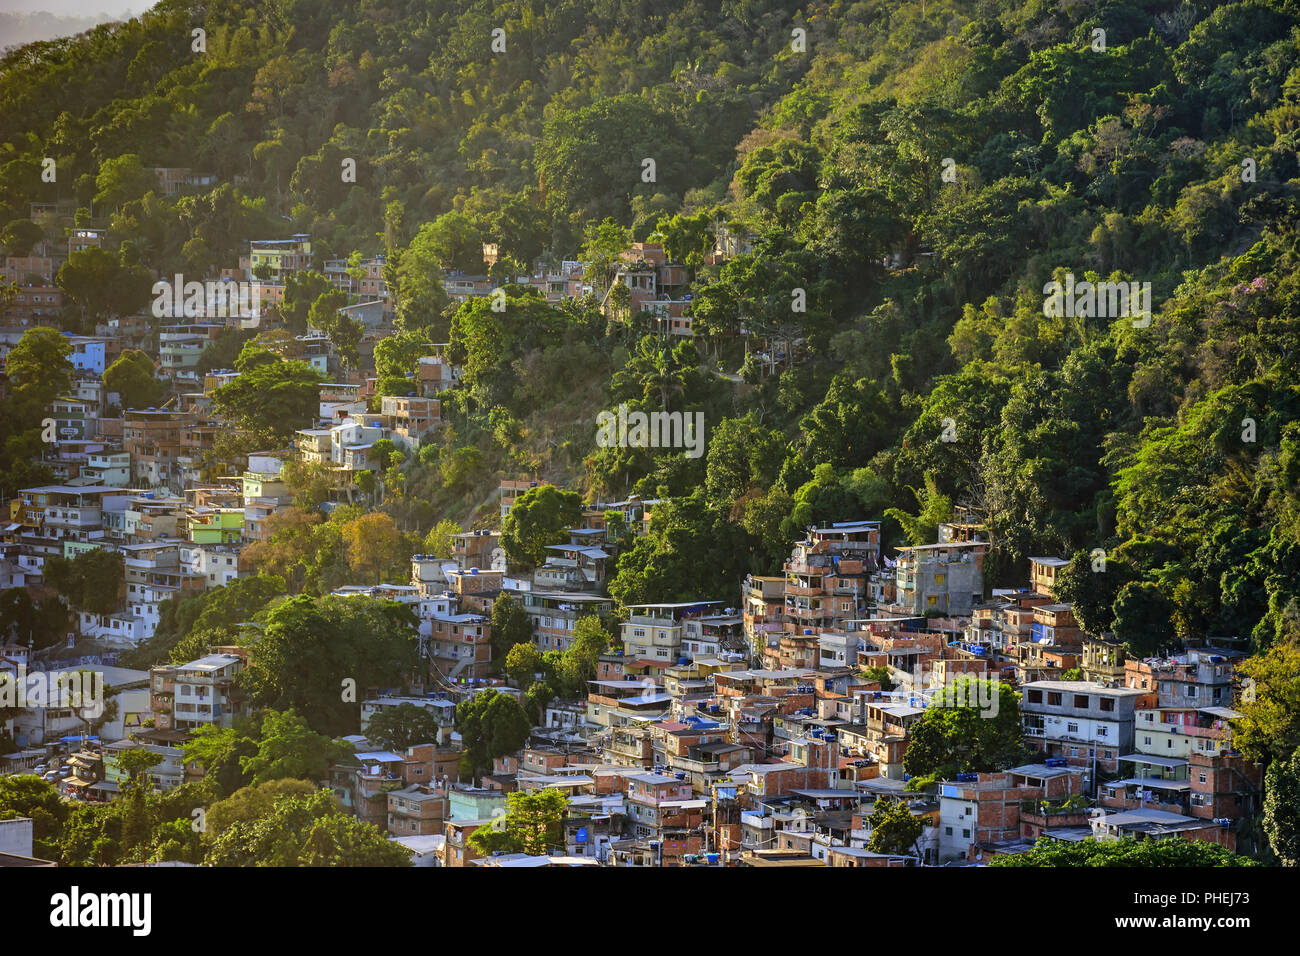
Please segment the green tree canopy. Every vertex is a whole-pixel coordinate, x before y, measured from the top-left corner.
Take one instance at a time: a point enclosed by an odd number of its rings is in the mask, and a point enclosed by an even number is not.
[[[517,498],[504,520],[501,541],[508,557],[514,561],[537,565],[544,563],[548,553],[547,546],[565,542],[565,530],[577,525],[581,519],[581,496],[575,492],[564,491],[550,484],[541,484],[527,490]]]
[[[344,813],[331,791],[322,789],[308,796],[284,795],[277,797],[270,812],[251,821],[239,820],[230,824],[213,840],[204,858],[206,864],[214,866],[327,866],[331,867],[410,866],[409,851],[389,840],[382,829]]]
[[[1090,838],[1077,842],[1056,841],[1049,838],[1040,838],[1033,848],[1024,853],[999,856],[990,861],[990,866],[1023,867],[1190,867],[1258,866],[1257,862],[1213,843],[1172,837],[1163,839],[1125,839],[1100,841]]]
[[[873,852],[895,854],[916,854],[916,844],[924,829],[924,823],[915,816],[905,802],[888,798],[879,798],[866,822],[871,833],[867,848]]]
[[[969,677],[960,677],[935,694],[922,715],[910,728],[908,747],[904,755],[904,768],[912,777],[927,778],[936,776],[949,778],[960,772],[995,772],[1014,766],[1024,758],[1018,694],[1002,682]]]
[[[438,742],[439,736],[439,725],[435,714],[430,708],[420,707],[410,703],[402,703],[395,707],[383,708],[371,717],[364,730],[367,739],[385,749],[402,751],[417,744]]]
[[[122,409],[139,409],[156,407],[163,392],[162,383],[155,377],[153,360],[145,352],[135,349],[128,349],[104,371],[102,378],[105,391],[119,393]]]
[[[360,717],[356,694],[370,687],[398,687],[408,681],[416,665],[416,621],[408,606],[372,598],[328,596],[314,599],[300,594],[281,602],[266,614],[263,629],[250,642],[257,665],[242,672],[238,680],[246,687],[255,706],[297,711],[315,731],[335,735],[355,732]]]
[[[512,696],[488,688],[458,704],[456,710],[456,727],[461,734],[464,748],[460,768],[462,780],[467,777],[473,780],[491,769],[494,758],[513,754],[524,746],[531,731],[531,725],[522,707]]]

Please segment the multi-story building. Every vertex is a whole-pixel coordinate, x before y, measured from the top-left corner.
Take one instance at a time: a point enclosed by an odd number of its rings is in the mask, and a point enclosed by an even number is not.
[[[141,492],[131,496],[122,514],[122,532],[126,540],[133,543],[149,543],[177,539],[183,530],[185,500],[178,496],[172,496],[165,492]],[[109,527],[106,523],[105,530],[111,535],[116,531],[116,527]]]
[[[533,642],[540,651],[555,650],[567,650],[572,642],[574,629],[579,619],[589,616],[595,616],[607,621],[613,613],[613,599],[595,593],[529,590],[510,594],[520,603],[532,624]]]
[[[418,784],[413,784],[401,789],[387,792],[387,832],[392,836],[399,837],[443,834],[444,820],[449,814],[445,790]]]
[[[688,602],[628,605],[629,619],[620,626],[625,659],[629,662],[644,661],[666,667],[682,658],[682,646],[686,619],[706,614],[710,608],[722,603],[715,601]]]
[[[1053,679],[1078,666],[1082,657],[1082,632],[1075,621],[1070,604],[1039,604],[1033,607],[1030,638],[1009,649],[1009,657],[1017,662],[1021,682],[1042,679]]]
[[[185,767],[182,749],[177,746],[126,739],[104,745],[102,752],[103,768],[103,779],[116,785],[120,791],[125,789],[130,776],[122,769],[120,759],[122,754],[137,750],[143,750],[159,758],[158,762],[146,772],[149,783],[154,792],[165,792],[183,784],[185,775]]]
[[[1243,656],[1239,652],[1212,647],[1192,649],[1183,654],[1145,660],[1129,659],[1125,662],[1126,683],[1130,686],[1149,686],[1158,693],[1158,706],[1173,708],[1224,707],[1232,702],[1234,690],[1235,663]]]
[[[190,192],[211,188],[219,182],[218,177],[214,173],[199,172],[183,167],[154,167],[153,171],[157,178],[159,187],[164,196],[175,196]]]
[[[415,372],[414,383],[422,395],[434,396],[453,387],[459,382],[462,372],[461,367],[450,364],[440,350],[438,354],[420,357]],[[444,346],[434,346],[435,349],[441,350]]]
[[[806,538],[796,543],[789,559],[785,563],[783,630],[789,633],[813,635],[827,629],[842,629],[848,621],[862,617],[867,605],[869,575],[878,567],[880,523],[876,521],[834,523],[828,527],[810,529]]]
[[[50,485],[19,490],[20,505],[14,509],[13,523],[17,525],[20,564],[38,574],[43,568],[45,559],[53,555],[62,556],[68,543],[98,546],[106,540],[104,514],[122,514],[129,498],[119,488],[97,485]]]
[[[1109,686],[1123,686],[1125,677],[1126,649],[1122,643],[1109,638],[1084,635],[1082,639],[1082,652],[1081,669],[1083,679]]]
[[[100,451],[89,453],[86,463],[81,470],[82,477],[88,478],[101,484],[117,488],[127,488],[130,484],[130,454],[125,451]]]
[[[106,360],[108,343],[104,337],[95,336],[67,335],[73,350],[68,357],[76,371],[96,376],[102,376],[107,364]]]
[[[587,698],[586,722],[601,728],[615,729],[634,724],[662,719],[670,712],[673,701],[672,695],[662,691],[659,686],[645,680],[600,680],[588,682],[592,689]]]
[[[1040,594],[1044,594],[1056,598],[1056,577],[1060,570],[1069,563],[1068,559],[1053,557],[1032,557],[1028,558],[1030,566],[1030,586],[1033,591]]]
[[[294,445],[302,461],[307,464],[318,465],[331,463],[332,455],[331,430],[327,428],[308,428],[296,431]]]
[[[983,542],[952,542],[929,545],[920,545],[901,548],[895,568],[895,603],[886,609],[893,614],[966,616],[983,601],[983,561],[988,545]]]
[[[12,301],[7,303],[0,311],[0,321],[22,325],[39,325],[62,314],[64,299],[62,290],[50,280],[32,282],[23,282],[19,284]]]
[[[518,497],[531,488],[551,483],[545,481],[521,479],[516,480],[504,479],[499,484],[498,492],[501,516],[505,517],[513,506]]]
[[[696,799],[690,783],[673,776],[650,773],[627,774],[626,825],[629,838],[658,844],[659,865],[678,863],[685,854],[698,853],[702,847],[706,800]]]
[[[445,594],[440,596],[421,599],[419,603],[420,633],[425,652],[430,662],[445,680],[487,677],[492,658],[490,618],[481,614],[460,612],[460,599],[456,595]]]
[[[750,654],[760,657],[770,640],[775,641],[779,639],[785,602],[784,593],[785,578],[781,576],[763,576],[750,574],[746,576],[741,588],[741,606],[743,627]]]
[[[183,453],[182,432],[186,426],[196,424],[192,413],[177,411],[149,409],[145,410],[127,410],[123,417],[123,447],[131,456],[133,482],[149,487],[167,484],[175,477],[176,459]]]
[[[247,657],[229,653],[218,653],[181,665],[165,665],[150,669],[151,695],[150,704],[155,720],[155,727],[162,729],[194,729],[207,725],[230,728],[236,718],[245,713],[245,698],[235,685],[235,677],[246,667]]]
[[[1043,680],[1024,684],[1021,705],[1022,723],[1026,744],[1050,758],[1066,759],[1071,766],[1084,767],[1089,772],[1088,789],[1095,789],[1100,774],[1113,774],[1119,770],[1121,757],[1132,752],[1136,710],[1153,702],[1155,695],[1138,689],[1111,687],[1084,681]]]
[[[1053,765],[1028,765],[1016,767],[1004,772],[959,774],[954,781],[943,781],[939,788],[940,807],[939,822],[939,861],[966,859],[972,845],[1001,843],[1018,839],[1022,836],[1021,808],[1025,802],[1045,800],[1057,802],[1082,795],[1084,775],[1080,769],[1061,766],[1062,761],[1053,761]]]
[[[197,369],[204,349],[220,335],[224,328],[223,324],[198,322],[193,323],[166,325],[159,330],[159,351],[158,370],[161,375],[187,385],[198,387],[202,381]]]
[[[283,297],[283,282],[290,275],[311,268],[312,262],[312,243],[308,234],[299,234],[283,240],[250,240],[248,255],[240,259],[240,266],[249,278],[258,277],[266,284],[280,287],[279,299]]]
[[[544,563],[533,571],[532,584],[540,589],[562,591],[600,591],[603,587],[606,575],[606,566],[612,554],[599,544],[588,542],[589,536],[580,529],[570,530],[570,543],[547,546],[548,554]]]
[[[391,441],[405,449],[417,448],[441,422],[439,401],[434,398],[382,396],[381,410]]]
[[[245,512],[242,508],[195,508],[188,514],[188,533],[190,541],[195,544],[237,544],[241,542],[245,520]]]
[[[384,437],[386,430],[378,420],[349,418],[330,429],[330,463],[336,469],[351,473],[378,467],[369,457],[375,442]]]

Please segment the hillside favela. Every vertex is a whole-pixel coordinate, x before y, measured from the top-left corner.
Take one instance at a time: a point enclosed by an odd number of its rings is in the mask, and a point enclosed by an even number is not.
[[[226,867],[697,869],[717,888],[764,867],[891,869],[846,884],[1043,894],[1032,868],[1123,867],[1147,873],[1101,914],[1165,917],[1172,868],[1216,869],[1192,888],[1205,928],[1231,926],[1232,868],[1280,869],[1300,863],[1300,11],[1295,0],[259,0],[163,0],[150,8],[67,19],[0,13],[0,81],[0,862],[54,888],[52,926],[96,926],[92,879],[116,873],[174,897],[187,919],[205,872]]]

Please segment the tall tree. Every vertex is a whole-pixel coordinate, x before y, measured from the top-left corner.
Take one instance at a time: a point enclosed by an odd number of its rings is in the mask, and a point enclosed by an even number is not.
[[[531,731],[531,725],[522,707],[512,696],[488,688],[457,704],[455,725],[462,736],[463,752],[460,763],[460,778],[475,780],[491,768],[495,758],[516,753],[524,746]]]
[[[258,664],[239,675],[254,705],[299,712],[311,728],[327,734],[355,733],[359,720],[358,694],[371,687],[399,688],[410,679],[417,662],[416,622],[410,609],[400,604],[363,597],[328,596],[316,599],[301,595],[285,600],[266,614],[263,631],[252,639],[252,653]]]
[[[517,498],[503,522],[501,544],[512,561],[537,565],[544,563],[547,553],[547,546],[562,543],[565,539],[565,530],[578,524],[581,518],[581,496],[575,492],[561,490],[553,485],[543,484],[529,489]]]
[[[996,772],[1016,765],[1024,756],[1018,695],[1004,683],[963,676],[935,694],[924,712],[910,730],[908,748],[904,755],[904,769],[914,777],[950,777],[960,772]]]
[[[435,715],[431,709],[403,702],[396,707],[385,708],[373,715],[364,730],[367,739],[385,749],[402,751],[416,744],[437,742],[439,738],[439,725]]]
[[[118,393],[122,409],[141,409],[157,406],[164,387],[154,374],[154,363],[145,352],[135,349],[123,350],[119,358],[105,369],[102,379],[106,391]]]

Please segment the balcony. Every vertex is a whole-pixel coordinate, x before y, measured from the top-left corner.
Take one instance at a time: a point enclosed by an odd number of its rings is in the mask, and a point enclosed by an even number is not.
[[[658,617],[646,615],[638,615],[634,614],[629,617],[628,623],[634,625],[643,626],[649,628],[658,628],[671,629],[679,626],[679,622],[672,618]]]
[[[684,757],[673,757],[671,761],[671,770],[699,776],[722,773],[721,761],[717,759],[699,759],[688,756]]]
[[[43,524],[48,527],[62,528],[72,530],[99,528],[102,521],[100,509],[90,509],[65,509],[59,510],[49,509],[45,512]]]
[[[783,562],[783,569],[787,574],[824,575],[832,571],[832,565],[830,559],[826,557]]]
[[[787,584],[785,590],[786,596],[816,597],[824,596],[825,592],[821,586],[817,587],[793,584]]]
[[[830,608],[812,608],[793,605],[787,607],[785,612],[787,616],[810,620],[819,620],[831,617],[833,613]]]

